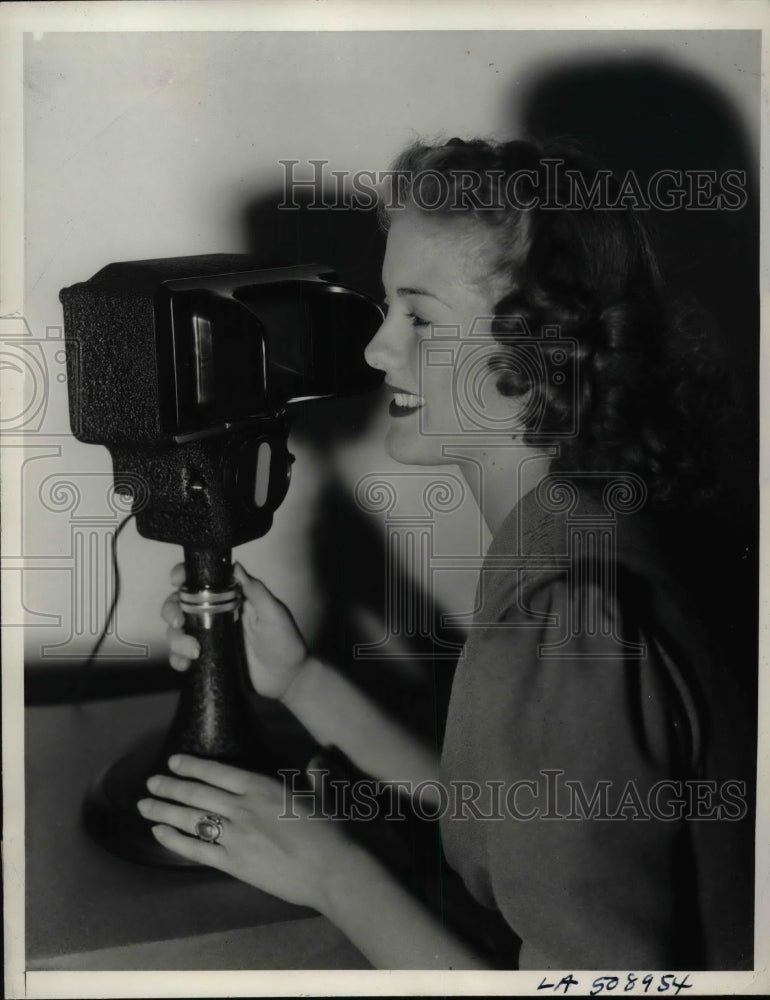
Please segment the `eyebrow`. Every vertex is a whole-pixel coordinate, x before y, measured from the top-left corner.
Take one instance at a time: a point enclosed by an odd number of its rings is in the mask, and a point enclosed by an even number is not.
[[[412,295],[428,297],[435,299],[448,308],[451,308],[446,302],[430,292],[420,289],[408,287],[399,287],[397,290],[397,295],[401,297]]]

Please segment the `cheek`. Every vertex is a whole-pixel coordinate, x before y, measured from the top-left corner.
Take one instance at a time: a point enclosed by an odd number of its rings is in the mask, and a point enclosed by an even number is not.
[[[503,433],[513,419],[517,407],[515,401],[501,394],[497,386],[501,373],[491,366],[489,361],[499,354],[498,345],[459,352],[453,365],[423,366],[422,381],[427,405],[422,414],[423,426],[435,432],[458,434],[476,432]]]
[[[439,434],[460,434],[462,429],[458,416],[454,368],[450,366],[440,366],[424,370],[422,384],[426,405],[420,412],[420,425],[429,432]]]

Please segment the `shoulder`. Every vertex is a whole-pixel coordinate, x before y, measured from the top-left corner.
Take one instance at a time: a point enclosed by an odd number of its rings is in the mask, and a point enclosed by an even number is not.
[[[642,503],[620,503],[617,499],[625,481],[609,474],[600,477],[577,473],[570,475],[550,474],[514,506],[495,533],[481,571],[489,583],[487,590],[499,606],[501,597],[512,592],[513,587],[523,587],[532,592],[568,574],[572,580],[597,581],[617,572],[627,577],[625,590],[632,574],[636,588],[646,579],[654,586],[663,585],[669,589],[673,578],[662,548],[654,518],[645,510]]]
[[[531,574],[493,623],[476,627],[466,647],[467,661],[462,672],[473,677],[476,690],[493,717],[505,716],[507,730],[516,732],[515,745],[542,745],[543,740],[581,757],[617,753],[624,757],[645,758],[667,768],[675,757],[684,766],[694,765],[701,752],[704,713],[696,681],[679,651],[656,628],[653,614],[644,609],[651,601],[649,584],[628,571],[604,579],[590,574],[561,572]]]

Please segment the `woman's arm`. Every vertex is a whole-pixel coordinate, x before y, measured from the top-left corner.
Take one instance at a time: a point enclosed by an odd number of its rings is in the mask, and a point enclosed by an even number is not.
[[[484,785],[490,777],[502,782],[506,792],[504,819],[470,824],[452,819],[441,828],[448,860],[482,892],[489,894],[521,941],[520,969],[665,968],[677,954],[677,940],[693,900],[685,887],[688,871],[681,853],[684,823],[653,814],[657,786],[685,773],[683,747],[688,727],[670,678],[672,666],[636,618],[636,591],[626,579],[614,595],[590,582],[573,588],[560,578],[528,591],[521,606],[546,625],[521,629],[522,613],[513,607],[506,619],[511,627],[476,631],[455,694],[459,695],[448,723],[445,762],[450,780],[465,779]],[[484,879],[465,859],[482,858]],[[465,749],[472,738],[474,753],[470,759]]]
[[[236,562],[233,573],[244,594],[242,621],[246,656],[252,685],[259,694],[282,701],[322,746],[335,745],[361,770],[376,778],[411,782],[414,786],[425,781],[436,781],[438,774],[438,756],[385,713],[337,671],[318,660],[308,656],[305,643],[288,608],[260,581],[250,575]],[[184,617],[176,593],[165,601],[161,614],[169,625],[170,663],[175,669],[184,670],[199,653],[197,640],[183,632]],[[184,581],[184,564],[178,564],[172,572],[172,583],[179,587]],[[426,801],[436,794],[426,789]]]
[[[439,773],[438,756],[383,711],[336,670],[316,658],[308,657],[299,669],[281,700],[322,746],[335,745],[347,755],[360,769],[376,778],[409,782],[413,789],[423,781],[437,782]],[[422,792],[431,794],[431,789]]]
[[[320,910],[340,929],[376,968],[397,969],[483,969],[492,967],[470,948],[448,931],[430,912],[408,893],[372,855],[355,845],[329,883],[327,899]]]
[[[314,907],[339,927],[376,968],[478,969],[487,967],[481,958],[452,934],[401,886],[375,858],[348,837],[342,824],[311,812],[301,801],[294,802],[291,815],[287,815],[287,788],[273,779],[216,762],[179,754],[169,759],[170,775],[156,775],[147,782],[152,796],[137,803],[140,813],[155,824],[152,831],[160,843],[192,861],[220,869],[253,886],[297,904]],[[222,828],[215,842],[206,842],[194,836],[197,823],[203,814],[216,813]]]

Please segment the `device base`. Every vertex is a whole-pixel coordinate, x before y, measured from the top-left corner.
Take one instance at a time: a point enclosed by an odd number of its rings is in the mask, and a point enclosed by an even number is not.
[[[90,835],[108,851],[129,861],[160,868],[201,870],[200,866],[163,847],[151,833],[152,822],[138,813],[137,802],[151,794],[146,785],[147,779],[154,774],[168,774],[167,759],[171,750],[166,731],[157,731],[143,738],[131,749],[99,774],[90,787],[84,800],[82,813],[84,824]],[[232,760],[227,762],[261,773],[276,775],[280,764],[262,741],[255,735],[244,759]]]
[[[141,816],[137,809],[138,800],[150,794],[146,786],[147,779],[153,774],[168,771],[160,754],[164,741],[164,733],[159,732],[145,738],[127,753],[105,769],[95,780],[89,789],[83,804],[83,821],[90,835],[111,853],[133,862],[162,868],[201,868],[162,846],[151,833],[152,823]]]

